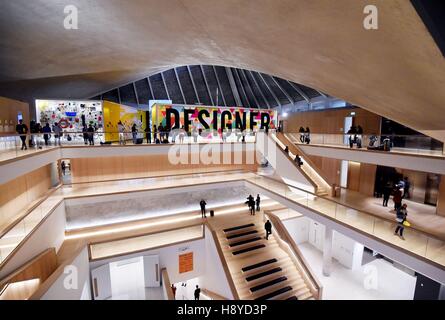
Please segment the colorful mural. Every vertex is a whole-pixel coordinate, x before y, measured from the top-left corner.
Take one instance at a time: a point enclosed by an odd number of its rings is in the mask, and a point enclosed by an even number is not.
[[[60,100],[36,100],[36,115],[37,121],[43,126],[47,123],[49,123],[51,127],[57,122],[65,132],[82,132],[83,127],[91,124],[96,130],[101,131],[103,128],[103,118],[102,101],[82,101]]]

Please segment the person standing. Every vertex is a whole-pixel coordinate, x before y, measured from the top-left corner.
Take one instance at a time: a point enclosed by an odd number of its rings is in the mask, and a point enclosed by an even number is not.
[[[91,124],[90,124],[87,130],[89,144],[90,146],[94,145],[94,134],[95,130]]]
[[[261,199],[259,194],[257,194],[256,201],[256,211],[258,211],[259,213],[260,209],[260,205]]]
[[[198,141],[198,134],[199,136],[198,130],[195,125],[194,127],[193,125],[192,134],[194,143],[197,143]]]
[[[53,127],[53,129],[55,140],[55,145],[59,145],[59,147],[61,143],[62,129],[57,122],[56,122]]]
[[[174,299],[175,301],[176,299],[176,293],[177,289],[175,285],[173,284],[172,283],[171,288]]]
[[[83,134],[84,144],[87,145],[88,145],[88,129],[85,125],[82,130]]]
[[[206,218],[206,204],[207,204],[203,198],[200,202],[200,205],[202,218]]]
[[[132,138],[133,144],[136,144],[137,142],[137,129],[136,124],[133,124],[131,130],[132,134]]]
[[[357,131],[356,140],[356,144],[357,148],[361,148],[362,146],[362,142],[363,128],[359,125],[358,124]]]
[[[289,152],[289,147],[287,146],[286,145],[284,151],[287,155]]]
[[[28,128],[25,123],[24,125],[22,118],[16,126],[16,131],[20,136],[21,142],[22,140],[22,145],[21,150],[27,150],[26,139],[26,135],[28,132]]]
[[[145,131],[147,144],[151,144],[151,133],[149,125],[147,125],[147,126],[144,131]]]
[[[180,144],[183,144],[184,143],[185,133],[184,126],[182,126],[179,133],[179,140]]]
[[[265,227],[266,233],[266,240],[268,240],[269,235],[273,234],[272,233],[272,225],[269,220],[267,220],[264,227]]]
[[[61,167],[62,175],[65,176],[66,168],[66,166],[65,161],[62,161],[61,163]]]
[[[383,206],[386,207],[388,206],[388,202],[391,194],[392,189],[389,183],[389,182],[384,186],[383,191]]]
[[[396,191],[395,189],[393,198],[394,206],[394,210],[398,211],[397,210],[402,206],[402,193],[398,186],[396,186]]]
[[[200,300],[200,296],[201,290],[197,284],[196,287],[196,288],[194,292],[194,299],[196,300]]]
[[[397,215],[396,219],[397,223],[397,226],[395,230],[394,235],[399,235],[402,240],[405,240],[404,236],[403,238],[403,234],[404,228],[405,228],[404,223],[408,214],[407,211],[407,204],[403,204],[403,206],[397,210]]]
[[[126,144],[125,139],[125,128],[121,121],[119,120],[117,127],[118,127],[119,139],[119,145],[124,145]]]
[[[404,177],[404,189],[403,198],[410,199],[410,182],[408,178],[409,177]]]
[[[48,146],[49,144],[49,142],[51,130],[49,123],[46,123],[44,127],[42,129],[42,133],[44,133],[44,134],[43,138],[44,136],[45,145]]]
[[[310,131],[309,127],[306,127],[305,132],[305,142],[306,144],[310,144]]]
[[[255,199],[251,196],[248,201],[248,204],[250,212],[251,215],[255,215]]]
[[[159,139],[158,134],[158,130],[156,125],[153,125],[153,126],[154,142],[157,143],[156,141]]]
[[[301,143],[304,143],[305,141],[305,129],[302,127],[300,127],[299,130],[300,137],[299,138]]]

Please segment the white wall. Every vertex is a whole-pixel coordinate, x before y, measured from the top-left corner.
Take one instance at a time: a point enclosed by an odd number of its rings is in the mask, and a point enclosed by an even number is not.
[[[169,276],[170,282],[173,283],[184,281],[201,276],[206,272],[206,256],[205,239],[200,239],[175,245],[153,250],[149,250],[142,252],[132,254],[114,258],[91,262],[90,267],[91,270],[108,263],[139,256],[150,255],[159,255],[160,265],[161,269],[166,267]],[[194,270],[190,272],[179,274],[179,254],[193,252],[194,260]]]
[[[34,155],[30,157],[26,157],[21,159],[16,159],[13,161],[0,164],[0,184],[4,184],[4,183],[17,177],[33,171],[49,164],[57,161],[60,157],[60,148],[55,148],[45,152],[41,152]]]
[[[303,216],[283,221],[283,223],[297,245],[308,242],[320,251],[323,251],[324,243],[325,226],[309,218]],[[338,232],[334,231],[332,249],[332,257],[348,269],[354,269],[361,266],[364,247],[363,245],[344,235]]]
[[[235,299],[234,298],[228,282],[228,280],[225,274],[223,266],[218,254],[217,249],[210,230],[205,226],[205,235],[206,257],[206,271],[204,275],[202,275],[201,280],[200,286],[216,293],[231,300]]]
[[[344,235],[335,231],[333,233],[333,241],[332,254],[334,258],[344,266],[349,269],[355,270],[358,268],[360,268],[363,256],[364,247],[363,245]]]
[[[294,219],[284,220],[283,223],[286,228],[291,235],[296,244],[301,244],[309,241],[309,231],[310,221],[307,217],[302,216]]]
[[[141,253],[137,253],[115,258],[91,262],[90,267],[91,270],[107,263],[140,256],[158,254],[161,268],[166,268],[168,272],[170,283],[178,283],[185,282],[193,279],[197,280],[200,287],[208,289],[229,299],[234,299],[229,285],[212,236],[209,230],[205,227],[205,238],[159,249],[146,251]],[[179,255],[188,252],[193,252],[194,256],[194,271],[181,274],[179,272]]]
[[[46,249],[54,247],[58,251],[64,240],[65,236],[65,228],[66,224],[64,203],[63,202],[58,205],[54,211],[34,232],[23,244],[19,249],[5,265],[0,272],[0,279],[4,277],[18,268]]]
[[[74,273],[62,273],[58,278],[48,290],[42,297],[41,300],[91,300],[90,279],[89,264],[89,260],[87,247],[85,247],[77,257],[73,261],[70,265],[74,267],[77,271],[78,282],[76,287],[69,289],[65,288],[64,282],[69,280]]]

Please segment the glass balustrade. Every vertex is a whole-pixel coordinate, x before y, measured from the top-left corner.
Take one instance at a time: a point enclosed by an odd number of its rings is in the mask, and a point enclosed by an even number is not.
[[[352,148],[357,149],[380,151],[391,151],[395,152],[419,154],[425,155],[440,156],[444,155],[443,143],[427,136],[399,135],[390,135],[348,134],[336,134],[310,133],[310,145],[321,145],[337,147],[351,148],[351,142],[352,144]],[[297,144],[304,144],[305,142],[300,133],[290,132],[284,133],[290,141]]]
[[[54,133],[46,134],[32,134],[22,135],[6,134],[0,135],[0,161],[4,161],[8,160],[60,146],[68,147],[73,146],[128,145],[155,145],[156,143],[183,144],[206,143],[254,143],[256,140],[256,131],[247,130],[243,133],[239,132],[227,132],[223,133],[215,131],[205,131],[200,134],[194,135],[183,132],[168,133],[150,132],[138,132],[134,133],[130,132],[119,133],[115,132],[97,132],[89,134],[72,132],[64,132],[59,138]],[[22,138],[24,138],[26,149],[23,148]]]
[[[316,211],[318,213],[380,239],[390,244],[404,249],[409,252],[432,261],[445,267],[445,241],[429,234],[411,227],[405,227],[405,241],[394,235],[394,231],[397,226],[397,222],[378,217],[369,212],[365,212],[349,207],[330,199],[318,196],[315,194],[291,185],[266,177],[257,176],[246,180],[264,189],[275,193],[295,203]]]

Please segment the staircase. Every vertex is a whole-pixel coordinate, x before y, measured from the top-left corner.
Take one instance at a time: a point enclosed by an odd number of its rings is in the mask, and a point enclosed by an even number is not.
[[[290,138],[285,134],[279,133],[273,134],[273,138],[283,150],[287,145],[289,149],[289,155],[292,160],[295,159],[295,155],[299,155],[303,163],[300,167],[296,166],[299,170],[303,171],[306,176],[316,185],[316,194],[320,196],[329,196],[332,187],[322,173],[304,152],[298,146],[295,141],[295,137]]]
[[[274,235],[270,235],[268,240],[266,240],[262,213],[258,213],[254,216],[250,215],[246,208],[246,213],[230,219],[210,220],[211,225],[215,232],[238,295],[241,300],[305,300],[314,298],[298,269],[286,252],[279,247]]]

